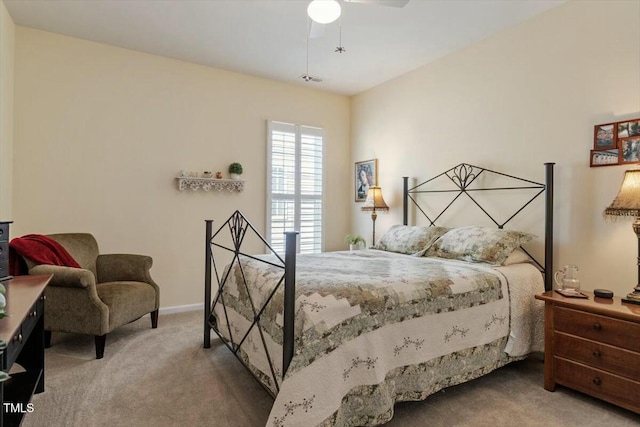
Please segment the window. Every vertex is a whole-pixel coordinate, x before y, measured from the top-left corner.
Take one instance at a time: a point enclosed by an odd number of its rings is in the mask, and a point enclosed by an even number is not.
[[[317,253],[322,251],[323,195],[323,129],[278,122],[268,121],[268,141],[267,190],[268,194],[267,207],[267,240],[274,250],[280,254],[284,254],[285,244],[284,231],[299,231],[298,252],[303,253]]]

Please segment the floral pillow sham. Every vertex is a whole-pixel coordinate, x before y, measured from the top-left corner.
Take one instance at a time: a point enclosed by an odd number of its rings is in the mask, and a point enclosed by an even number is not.
[[[513,251],[520,246],[535,238],[532,234],[522,232],[475,226],[468,226],[451,229],[443,235],[427,250],[426,255],[444,258],[475,262],[482,262],[494,265],[502,265]]]
[[[444,227],[430,226],[430,227],[397,225],[393,225],[381,238],[375,248],[381,250],[419,256],[422,256],[433,243],[440,237],[446,233],[449,229]]]

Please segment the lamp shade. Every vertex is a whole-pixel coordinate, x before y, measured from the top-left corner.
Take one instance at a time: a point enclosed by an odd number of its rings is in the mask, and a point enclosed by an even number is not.
[[[640,170],[626,170],[621,187],[617,195],[609,207],[606,208],[603,214],[605,217],[612,218],[620,216],[629,216],[640,217]]]
[[[382,194],[380,186],[371,186],[368,191],[366,199],[361,209],[364,211],[376,211],[378,210],[383,211],[387,211],[390,209],[384,200]]]
[[[337,20],[341,13],[341,5],[335,0],[313,0],[308,6],[307,11],[308,15],[312,20],[321,24],[327,24]]]

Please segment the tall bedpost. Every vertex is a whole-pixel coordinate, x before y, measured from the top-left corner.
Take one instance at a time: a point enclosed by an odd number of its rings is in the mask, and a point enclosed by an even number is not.
[[[209,324],[209,320],[211,313],[211,259],[212,255],[211,250],[212,228],[213,220],[205,220],[206,225],[205,252],[205,276],[204,321],[204,348],[210,348],[211,330]]]
[[[545,289],[547,291],[551,291],[553,287],[553,231],[554,193],[554,167],[555,163],[551,162],[545,163],[546,177],[545,206]]]
[[[408,177],[403,177],[403,225],[408,225]]]
[[[298,232],[293,231],[291,232],[285,232],[285,261],[284,284],[284,321],[283,344],[283,369],[282,374],[283,378],[286,373],[294,354],[294,327],[295,305],[295,288],[296,266],[296,251],[297,253],[296,243]]]

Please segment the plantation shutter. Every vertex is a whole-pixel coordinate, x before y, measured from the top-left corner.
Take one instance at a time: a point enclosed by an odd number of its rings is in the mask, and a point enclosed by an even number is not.
[[[322,207],[323,191],[323,129],[279,122],[268,121],[268,154],[267,177],[268,188],[267,225],[267,241],[277,253],[284,254],[284,231],[300,231],[298,249],[300,253],[317,253],[322,251],[322,234],[323,211]]]

